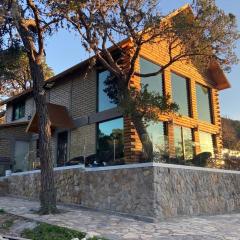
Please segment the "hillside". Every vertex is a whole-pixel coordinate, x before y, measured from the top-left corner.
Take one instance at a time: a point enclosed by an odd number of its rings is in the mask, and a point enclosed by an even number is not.
[[[222,118],[222,123],[223,141],[223,147],[226,148],[233,150],[237,150],[240,151],[240,121],[230,119],[226,118]]]

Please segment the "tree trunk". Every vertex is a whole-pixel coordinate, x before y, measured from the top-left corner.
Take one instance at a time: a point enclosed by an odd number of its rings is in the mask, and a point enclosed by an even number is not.
[[[131,118],[137,132],[142,144],[143,148],[143,157],[148,161],[153,161],[154,154],[153,153],[153,144],[150,138],[145,125],[142,120],[141,117],[139,117],[135,115],[134,114]]]
[[[45,92],[43,88],[44,82],[44,76],[42,67],[41,62],[37,63],[36,61],[30,59],[30,64],[31,74],[33,82],[33,93],[36,106],[36,112],[38,113],[39,121],[38,120],[39,128],[39,150],[40,154],[41,174],[41,182],[40,203],[41,207],[40,209],[40,213],[45,214],[54,213],[57,211],[56,204],[56,191],[54,183],[54,177],[53,162],[51,148],[51,129],[50,122],[48,116],[48,111],[46,101]]]

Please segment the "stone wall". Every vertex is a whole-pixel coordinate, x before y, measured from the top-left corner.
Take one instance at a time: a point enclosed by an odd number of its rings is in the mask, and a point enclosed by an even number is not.
[[[161,219],[186,215],[197,215],[227,213],[240,210],[240,172],[208,169],[161,164],[145,163],[143,164],[136,164],[95,169],[85,169],[78,167],[71,169],[64,169],[55,171],[58,202],[78,204],[82,206],[95,209],[115,211],[137,216]],[[11,195],[33,199],[38,198],[40,184],[39,183],[39,172],[14,175],[8,178],[9,190]]]
[[[170,167],[154,167],[154,206],[155,216],[158,218],[180,216],[185,215],[189,216],[194,215],[201,215],[229,213],[235,211],[240,211],[240,172],[228,171],[222,170],[206,169],[195,167],[184,167],[171,165]]]
[[[4,195],[8,194],[8,185],[9,187],[7,180],[3,179],[4,180],[0,180],[0,196],[4,196]]]

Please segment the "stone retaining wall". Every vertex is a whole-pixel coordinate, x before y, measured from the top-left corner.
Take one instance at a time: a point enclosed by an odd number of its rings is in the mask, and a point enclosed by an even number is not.
[[[161,164],[145,163],[147,164],[135,164],[123,166],[93,169],[76,168],[59,170],[55,171],[55,175],[57,191],[57,197],[59,202],[77,204],[94,209],[107,210],[145,217],[162,219],[172,217],[187,215],[195,215],[210,214],[227,213],[240,210],[240,172],[207,169]],[[11,195],[33,199],[38,198],[40,184],[39,181],[40,173],[29,173],[27,174],[14,175],[7,178],[9,186],[9,191]]]
[[[9,184],[8,186],[8,181],[4,179],[2,180],[0,180],[0,196],[4,196],[4,195],[8,194],[9,190],[8,192],[8,188]]]

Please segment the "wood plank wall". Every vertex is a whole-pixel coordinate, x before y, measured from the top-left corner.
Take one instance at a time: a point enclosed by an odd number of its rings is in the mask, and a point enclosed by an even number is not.
[[[167,129],[169,145],[169,150],[171,155],[174,156],[175,152],[174,145],[174,125],[177,125],[193,129],[193,139],[195,143],[195,153],[197,154],[201,152],[199,141],[199,131],[207,132],[214,135],[214,139],[216,151],[215,154],[221,154],[222,147],[221,122],[219,100],[218,90],[215,87],[214,82],[198,70],[191,61],[184,61],[180,62],[176,62],[164,71],[163,77],[164,81],[163,88],[165,94],[169,94],[172,99],[171,72],[176,73],[188,79],[189,83],[190,105],[191,117],[175,115],[160,115],[160,120],[167,123]],[[136,131],[130,119],[125,119],[125,153],[127,162],[134,162],[139,161],[139,155],[142,149],[142,146]],[[210,88],[211,102],[212,107],[213,123],[205,122],[198,119],[196,89],[196,82]],[[168,55],[166,47],[163,45],[157,44],[151,45],[149,44],[142,48],[140,56],[162,66],[168,62]],[[138,77],[134,76],[131,81],[131,86],[140,87],[140,80]],[[136,65],[136,71],[140,71],[139,61]]]

